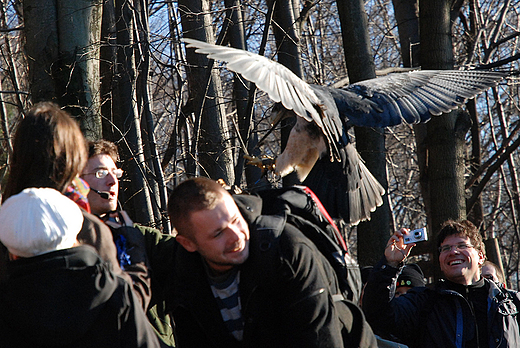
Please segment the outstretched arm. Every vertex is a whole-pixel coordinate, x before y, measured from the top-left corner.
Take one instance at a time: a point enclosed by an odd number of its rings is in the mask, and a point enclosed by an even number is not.
[[[417,331],[412,331],[406,329],[414,326],[414,321],[419,320],[419,314],[427,298],[427,294],[423,291],[411,292],[394,299],[397,278],[400,273],[404,261],[415,244],[404,244],[404,236],[409,233],[409,229],[402,229],[393,233],[388,242],[384,254],[384,256],[378,264],[374,266],[364,289],[362,307],[368,321],[375,333],[384,337],[396,336],[401,339],[406,343]]]

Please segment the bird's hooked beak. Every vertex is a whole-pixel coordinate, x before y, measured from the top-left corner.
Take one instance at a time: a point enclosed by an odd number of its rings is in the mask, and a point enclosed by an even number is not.
[[[275,126],[284,119],[287,118],[291,117],[295,114],[292,112],[288,112],[291,110],[287,110],[281,103],[276,103],[273,107],[271,112],[270,119],[271,126]]]

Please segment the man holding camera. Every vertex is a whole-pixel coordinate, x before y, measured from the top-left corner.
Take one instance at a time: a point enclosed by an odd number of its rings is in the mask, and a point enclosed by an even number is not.
[[[450,220],[444,223],[437,237],[440,267],[446,278],[436,284],[434,288],[418,287],[412,289],[404,295],[394,298],[397,278],[405,260],[415,243],[405,244],[403,239],[409,235],[407,228],[396,231],[389,240],[383,258],[370,275],[364,291],[363,306],[367,319],[376,334],[386,337],[393,335],[409,346],[425,348],[432,347],[520,347],[520,296],[518,292],[500,288],[494,283],[481,277],[481,267],[485,260],[485,250],[482,238],[476,227],[469,221],[454,221]]]

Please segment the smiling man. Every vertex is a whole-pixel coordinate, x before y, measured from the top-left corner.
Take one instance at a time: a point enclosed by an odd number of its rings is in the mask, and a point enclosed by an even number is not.
[[[209,347],[220,348],[246,347],[250,348],[325,347],[375,347],[375,339],[360,310],[355,307],[349,308],[340,299],[338,283],[333,269],[314,244],[295,227],[287,223],[282,215],[261,215],[263,202],[258,196],[246,195],[231,196],[218,182],[200,177],[184,181],[174,189],[169,199],[168,210],[171,221],[178,233],[176,239],[180,246],[166,253],[164,245],[148,252],[153,264],[161,265],[172,273],[163,275],[155,273],[156,277],[169,282],[170,287],[166,292],[168,308],[175,322],[176,342],[181,347],[190,348]],[[157,262],[161,249],[167,257]],[[359,333],[351,334],[355,328],[359,328]]]
[[[436,347],[440,348],[449,347],[469,348],[474,347],[520,347],[520,330],[518,310],[520,306],[520,297],[517,291],[505,290],[481,276],[481,269],[486,257],[484,244],[477,228],[469,221],[454,221],[450,220],[444,223],[437,237],[439,256],[438,260],[445,279],[440,280],[433,288],[417,287],[394,299],[395,280],[412,248],[415,244],[404,244],[403,238],[410,230],[404,229],[395,232],[388,242],[383,259],[373,270],[366,285],[363,300],[363,309],[375,333],[386,337],[395,336],[410,347]]]

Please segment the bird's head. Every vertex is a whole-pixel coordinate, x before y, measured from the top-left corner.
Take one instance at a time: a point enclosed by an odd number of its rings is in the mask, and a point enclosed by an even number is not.
[[[291,130],[285,149],[276,160],[276,173],[283,177],[287,175],[293,171],[297,172],[299,180],[303,182],[318,159],[329,151],[326,140],[319,128],[314,122],[306,122],[303,118],[298,117],[295,125]]]
[[[281,103],[275,103],[271,109],[271,113],[269,119],[271,126],[275,126],[276,125],[283,120],[292,117],[296,117],[295,113],[291,110],[286,109]]]

